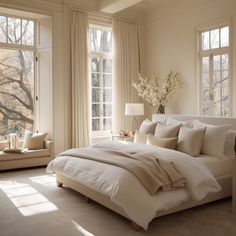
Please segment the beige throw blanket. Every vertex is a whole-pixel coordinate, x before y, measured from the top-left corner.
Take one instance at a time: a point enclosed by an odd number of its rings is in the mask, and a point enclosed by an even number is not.
[[[69,156],[87,159],[108,164],[117,166],[125,169],[134,175],[150,194],[154,195],[160,190],[168,191],[175,187],[181,187],[185,185],[185,180],[181,173],[177,170],[175,166],[172,162],[164,161],[163,159],[159,159],[155,153],[132,153],[115,150],[106,149],[100,148],[90,147],[88,148],[77,148],[68,150],[60,154],[60,156]]]

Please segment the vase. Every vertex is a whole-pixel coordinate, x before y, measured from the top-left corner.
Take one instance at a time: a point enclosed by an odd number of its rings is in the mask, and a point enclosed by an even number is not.
[[[165,106],[163,105],[159,105],[157,110],[157,114],[165,114]]]

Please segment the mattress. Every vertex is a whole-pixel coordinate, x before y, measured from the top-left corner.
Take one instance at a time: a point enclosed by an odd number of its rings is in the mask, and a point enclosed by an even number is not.
[[[216,157],[207,155],[199,155],[197,158],[199,161],[205,164],[215,177],[219,177],[223,176],[232,175],[233,166],[233,162],[232,158],[228,157],[227,157],[220,159]]]

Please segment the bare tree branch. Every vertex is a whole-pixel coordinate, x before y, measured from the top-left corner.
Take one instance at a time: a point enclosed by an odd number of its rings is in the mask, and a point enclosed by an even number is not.
[[[10,109],[5,106],[1,103],[0,104],[0,112],[9,119],[16,120],[20,120],[28,123],[33,124],[33,120],[25,116],[21,113],[17,111],[13,110]],[[13,116],[13,114],[17,116],[19,117],[17,117],[11,116],[12,114]]]
[[[1,62],[0,61],[0,65],[5,66],[3,67],[7,67],[6,70],[12,68],[16,70],[18,72],[19,72],[19,68],[18,68],[14,66],[5,64]]]
[[[32,108],[30,104],[28,104],[25,102],[20,98],[16,95],[12,93],[1,91],[0,90],[0,94],[8,95],[9,96],[13,97],[18,101],[24,106],[28,109],[31,110],[32,110]]]

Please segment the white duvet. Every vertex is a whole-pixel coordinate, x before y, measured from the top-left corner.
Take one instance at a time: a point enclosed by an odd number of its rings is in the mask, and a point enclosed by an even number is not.
[[[205,165],[189,155],[176,151],[149,145],[133,143],[118,142],[114,141],[110,141],[97,144],[92,147],[117,149],[130,152],[154,152],[158,154],[159,158],[172,161],[185,178],[187,183],[185,188],[181,188],[166,192],[158,192],[155,196],[151,196],[136,178],[133,174],[122,168],[115,166],[94,161],[74,157],[64,156],[59,156],[50,162],[47,168],[48,173],[58,172],[82,183],[89,187],[98,191],[110,197],[111,201],[120,206],[130,218],[133,221],[147,230],[150,221],[155,217],[157,212],[167,210],[177,206],[191,198],[195,200],[200,200],[206,196],[209,192],[217,192],[221,189],[214,177]]]

